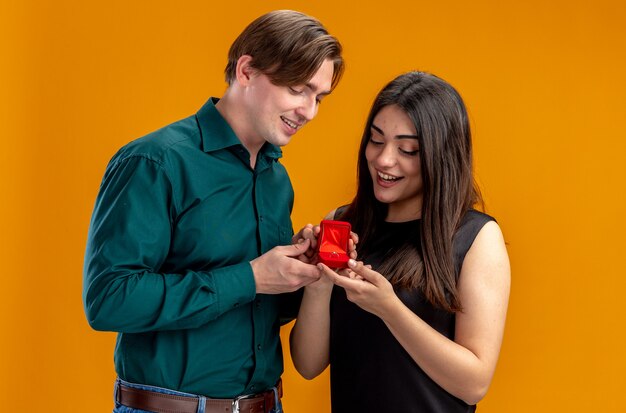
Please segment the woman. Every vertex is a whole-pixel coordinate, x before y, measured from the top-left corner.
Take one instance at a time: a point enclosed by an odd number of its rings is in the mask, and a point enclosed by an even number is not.
[[[336,273],[323,264],[318,264],[324,275],[319,281],[306,287],[298,317],[291,336],[291,354],[297,370],[306,378],[313,378],[331,365],[331,396],[333,413],[378,412],[474,412],[476,403],[484,397],[493,376],[501,346],[510,286],[509,262],[501,231],[494,219],[472,208],[482,201],[473,180],[471,137],[467,113],[461,97],[449,84],[433,75],[420,72],[410,72],[397,77],[379,93],[370,112],[359,150],[357,194],[351,204],[333,212],[327,217],[349,221],[359,237],[358,261],[351,260],[349,269]]]

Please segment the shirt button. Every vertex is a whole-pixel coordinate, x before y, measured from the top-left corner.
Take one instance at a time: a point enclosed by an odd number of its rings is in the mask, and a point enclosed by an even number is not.
[[[262,348],[262,345],[258,344],[257,346],[257,350],[259,350],[259,352]]]
[[[263,221],[263,216],[259,216],[259,219],[262,223]]]
[[[255,385],[251,385],[250,388],[251,390],[255,390]]]

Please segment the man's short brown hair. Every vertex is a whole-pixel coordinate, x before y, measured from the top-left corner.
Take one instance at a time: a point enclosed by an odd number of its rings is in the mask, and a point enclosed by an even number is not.
[[[330,35],[324,27],[317,19],[299,12],[288,10],[279,10],[270,12],[258,18],[248,25],[231,46],[228,56],[228,63],[225,70],[225,77],[229,85],[234,81],[237,62],[242,55],[248,55],[252,57],[251,66],[268,76],[272,83],[282,86],[292,86],[304,84],[313,77],[322,64],[327,59],[332,60],[334,68],[332,82],[333,89],[340,79],[344,68],[341,46],[337,39]]]

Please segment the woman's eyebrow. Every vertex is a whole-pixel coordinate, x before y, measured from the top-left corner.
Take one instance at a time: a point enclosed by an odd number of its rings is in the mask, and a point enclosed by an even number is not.
[[[397,135],[393,138],[398,139],[418,139],[418,136],[416,135],[406,134],[407,135],[403,134],[401,135]],[[385,135],[381,128],[377,127],[376,125],[372,123],[371,126],[372,130],[373,129],[380,134],[384,136],[386,136]]]

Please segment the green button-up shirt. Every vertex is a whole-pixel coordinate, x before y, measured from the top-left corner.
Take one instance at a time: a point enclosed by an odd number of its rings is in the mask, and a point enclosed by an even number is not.
[[[112,158],[105,173],[92,217],[85,258],[83,299],[89,323],[94,329],[119,332],[115,352],[115,367],[120,378],[132,382],[154,385],[217,398],[223,398],[259,392],[275,385],[283,370],[279,333],[279,310],[284,310],[281,296],[256,294],[255,283],[249,261],[279,244],[289,244],[292,233],[290,214],[293,203],[293,190],[286,170],[278,161],[282,154],[279,148],[266,143],[259,153],[254,171],[250,166],[249,153],[214,106],[216,99],[210,99],[197,114],[127,144]]]

